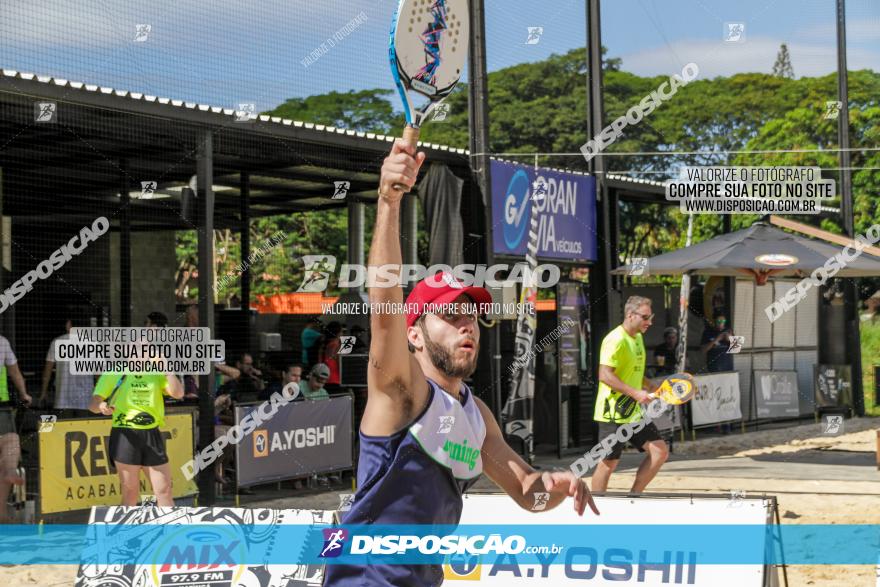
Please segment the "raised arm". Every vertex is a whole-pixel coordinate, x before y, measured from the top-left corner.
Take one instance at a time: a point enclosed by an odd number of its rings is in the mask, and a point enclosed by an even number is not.
[[[584,480],[574,475],[570,470],[558,471],[536,471],[523,460],[504,440],[500,427],[489,409],[482,400],[475,398],[486,425],[486,436],[481,453],[483,460],[483,469],[487,476],[516,502],[523,509],[537,513],[555,508],[569,496],[573,498],[573,509],[582,516],[587,506],[598,516],[598,510]]]
[[[414,403],[426,393],[427,385],[423,380],[419,366],[408,350],[406,317],[402,310],[403,292],[399,283],[391,287],[376,287],[384,282],[380,274],[375,284],[368,281],[370,303],[394,306],[396,310],[389,312],[370,312],[371,341],[368,374],[368,404],[362,429],[368,434],[384,435],[397,431],[412,414]],[[382,165],[376,219],[368,262],[368,276],[373,268],[387,265],[396,266],[395,274],[399,276],[402,259],[400,240],[400,208],[405,192],[393,189],[395,184],[404,185],[407,193],[414,184],[425,155],[398,139]],[[420,389],[413,390],[415,383]]]

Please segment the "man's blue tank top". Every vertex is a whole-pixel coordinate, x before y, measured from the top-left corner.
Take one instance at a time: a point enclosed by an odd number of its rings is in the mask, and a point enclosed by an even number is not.
[[[342,519],[343,524],[432,524],[455,525],[459,523],[463,507],[462,494],[475,483],[482,472],[481,450],[486,434],[485,422],[469,388],[462,384],[460,401],[447,393],[434,382],[429,379],[430,393],[426,408],[409,426],[390,436],[376,437],[360,433],[360,451],[358,465],[358,487],[352,507]],[[443,581],[442,567],[438,565],[380,565],[356,566],[328,564],[325,568],[325,586],[332,587],[390,586],[425,587],[440,585]]]

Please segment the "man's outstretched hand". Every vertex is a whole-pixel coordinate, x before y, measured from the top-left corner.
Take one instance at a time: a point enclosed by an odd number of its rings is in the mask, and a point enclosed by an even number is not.
[[[574,508],[578,515],[583,515],[587,504],[596,515],[600,515],[585,481],[569,470],[564,471],[546,471],[542,473],[541,478],[546,489],[552,495],[566,495],[574,498]]]
[[[406,143],[401,139],[396,139],[389,156],[384,160],[381,170],[379,190],[381,197],[388,201],[395,202],[400,200],[404,194],[410,191],[415,183],[421,166],[426,157],[424,152],[416,152],[415,147]],[[395,185],[399,187],[404,186],[405,190],[395,189]]]

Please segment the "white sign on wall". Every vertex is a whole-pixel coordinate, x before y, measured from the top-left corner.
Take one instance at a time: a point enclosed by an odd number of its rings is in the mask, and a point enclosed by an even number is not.
[[[696,392],[691,402],[692,424],[698,426],[742,419],[741,404],[741,398],[738,372],[726,372],[695,376]]]
[[[624,544],[614,548],[592,545],[585,539],[583,545],[565,545],[559,555],[541,555],[542,563],[518,563],[514,555],[503,555],[486,560],[476,557],[454,557],[444,567],[445,585],[466,587],[476,584],[503,587],[553,585],[588,585],[595,587],[691,585],[701,587],[763,587],[765,570],[763,564],[700,564],[699,553],[677,551],[675,542],[658,544],[654,552],[634,552]],[[557,524],[577,526],[626,525],[697,525],[752,524],[764,527],[768,523],[770,498],[738,498],[622,496],[595,497],[601,516],[594,516],[588,509],[583,517],[577,516],[568,500],[553,510],[536,514],[519,508],[505,494],[471,494],[464,496],[464,507],[461,524],[498,524],[501,520],[506,525],[536,525]],[[762,560],[766,546],[762,544],[736,544],[743,553],[753,548],[750,556],[755,560]],[[639,560],[656,560],[667,557],[672,565],[640,564]]]

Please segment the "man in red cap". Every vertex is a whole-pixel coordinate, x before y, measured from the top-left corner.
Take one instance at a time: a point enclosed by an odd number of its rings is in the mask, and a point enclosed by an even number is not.
[[[492,300],[484,288],[465,286],[449,273],[440,271],[417,284],[404,304],[400,283],[370,283],[371,329],[368,375],[368,401],[360,427],[360,453],[357,470],[358,488],[351,508],[342,520],[345,525],[376,524],[458,525],[462,511],[462,494],[484,473],[525,510],[547,511],[572,495],[575,509],[581,516],[587,505],[598,514],[585,482],[569,470],[536,472],[505,442],[500,428],[487,406],[462,382],[476,370],[480,339],[478,316]],[[370,270],[384,266],[398,267],[402,264],[399,229],[400,200],[415,182],[425,156],[399,139],[382,166],[377,213],[369,259]],[[441,565],[326,565],[326,586],[382,585],[433,586],[443,582]]]

